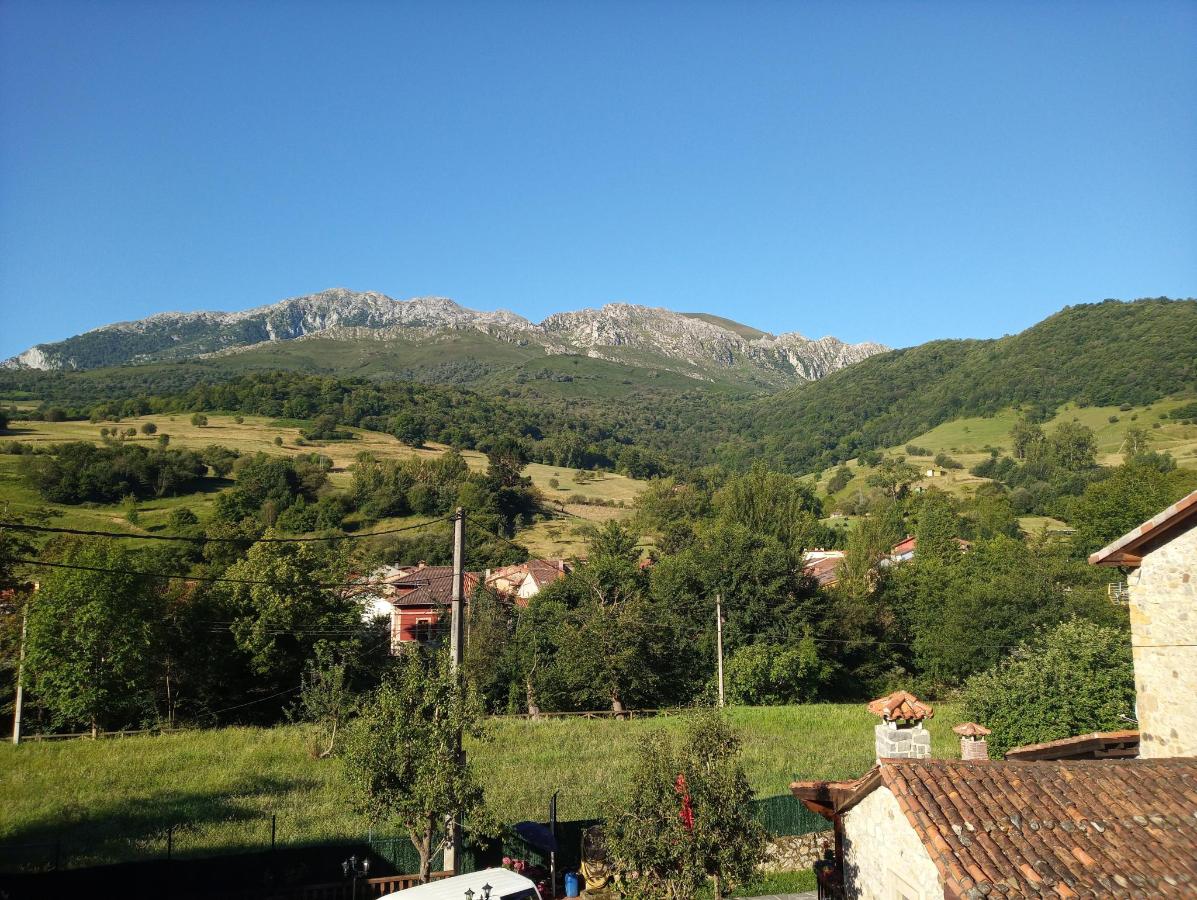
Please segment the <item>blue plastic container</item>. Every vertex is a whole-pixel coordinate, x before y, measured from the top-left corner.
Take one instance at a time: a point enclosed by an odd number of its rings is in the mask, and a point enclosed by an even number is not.
[[[575,872],[567,872],[564,876],[565,896],[568,898],[574,898],[579,897],[580,889],[579,875]]]

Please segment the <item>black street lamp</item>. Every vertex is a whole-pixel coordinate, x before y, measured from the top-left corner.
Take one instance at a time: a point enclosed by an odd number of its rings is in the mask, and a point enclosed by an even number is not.
[[[358,879],[368,877],[370,868],[370,862],[368,856],[359,862],[355,854],[342,863],[343,874],[345,878],[352,878],[352,891],[351,896],[352,900],[356,900],[357,895],[356,891]]]

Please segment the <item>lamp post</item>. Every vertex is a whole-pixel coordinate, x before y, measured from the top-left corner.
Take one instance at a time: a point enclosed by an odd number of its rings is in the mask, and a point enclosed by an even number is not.
[[[355,854],[342,863],[343,874],[345,878],[352,878],[352,891],[351,896],[352,900],[356,900],[356,887],[359,878],[369,877],[370,863],[368,856],[359,862]]]

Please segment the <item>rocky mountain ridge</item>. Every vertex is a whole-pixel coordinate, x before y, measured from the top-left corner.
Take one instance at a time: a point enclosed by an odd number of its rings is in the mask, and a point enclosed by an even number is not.
[[[813,341],[796,332],[750,338],[706,319],[640,305],[613,303],[599,308],[554,314],[537,324],[509,311],[481,312],[468,309],[445,297],[422,297],[400,302],[379,293],[334,289],[237,312],[159,313],[137,321],[114,323],[59,342],[38,345],[2,363],[6,368],[85,369],[114,365],[212,356],[280,342],[320,337],[341,340],[402,338],[416,341],[452,331],[473,331],[490,339],[536,347],[546,354],[576,353],[615,362],[663,367],[701,379],[721,370],[736,370],[750,377],[772,381],[813,380],[889,348],[872,342],[849,344],[830,336]]]

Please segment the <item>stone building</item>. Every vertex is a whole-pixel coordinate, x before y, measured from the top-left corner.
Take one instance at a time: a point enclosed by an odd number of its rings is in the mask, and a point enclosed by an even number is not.
[[[1140,757],[1147,758],[1197,756],[1197,705],[1190,701],[1197,696],[1197,490],[1090,557],[1090,563],[1126,570],[1140,737]],[[1180,697],[1189,698],[1189,702],[1177,702]]]
[[[835,863],[820,870],[821,895],[886,900],[1004,897],[1197,897],[1197,685],[1197,491],[1092,556],[1091,563],[1127,569],[1140,731],[1085,735],[1011,750],[1006,759],[930,759],[924,744],[896,735],[903,710],[909,719],[927,707],[909,694],[897,693],[869,705],[883,720],[875,734],[879,763],[855,782],[798,781],[791,785],[793,796],[834,823]],[[955,729],[964,742],[974,742],[987,732],[975,722]]]

